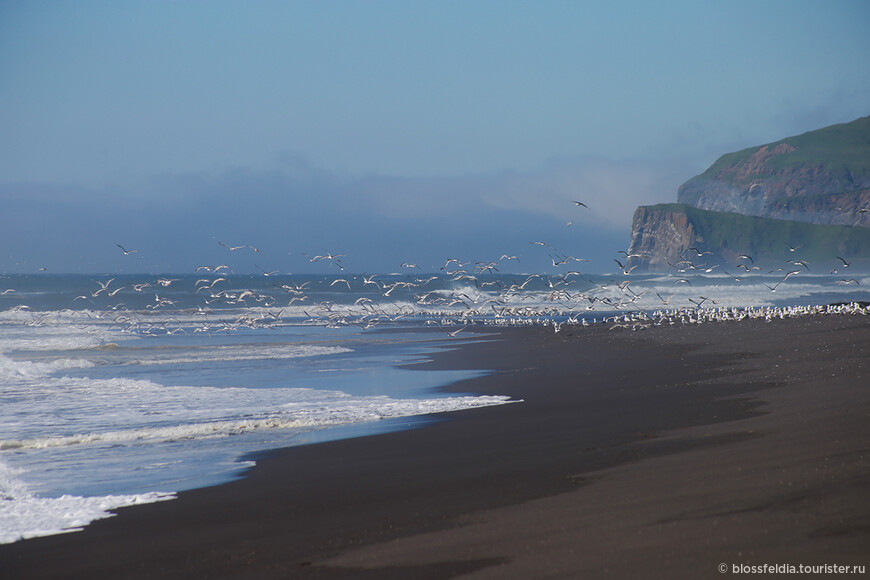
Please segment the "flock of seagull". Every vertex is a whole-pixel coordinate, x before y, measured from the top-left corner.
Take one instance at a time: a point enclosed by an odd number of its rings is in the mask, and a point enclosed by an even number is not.
[[[666,324],[680,324],[759,318],[770,320],[787,316],[841,313],[868,314],[867,304],[856,303],[847,307],[721,308],[711,296],[682,296],[685,305],[670,307],[676,292],[667,295],[653,291],[661,306],[653,308],[640,300],[652,290],[637,286],[631,274],[645,256],[622,251],[623,258],[614,260],[624,278],[606,283],[596,283],[576,269],[567,269],[588,260],[565,254],[544,241],[528,242],[547,251],[556,274],[497,275],[502,263],[521,260],[518,256],[504,254],[492,262],[466,261],[448,257],[437,275],[425,277],[412,275],[418,265],[404,261],[398,267],[408,275],[367,274],[325,277],[318,288],[311,288],[312,280],[299,284],[276,277],[274,283],[256,288],[235,288],[239,281],[228,264],[196,267],[195,273],[202,276],[195,281],[192,290],[197,300],[193,313],[204,321],[188,329],[153,320],[153,312],[179,306],[166,293],[179,279],[160,277],[151,281],[112,286],[116,278],[96,282],[98,289],[76,296],[72,302],[95,306],[98,317],[109,318],[123,330],[143,334],[232,331],[242,328],[259,328],[291,323],[301,323],[370,328],[379,324],[415,319],[423,324],[440,326],[452,337],[471,324],[508,325],[548,325],[558,332],[567,325],[609,324],[611,329],[630,328],[635,330]],[[690,246],[672,266],[675,274],[673,285],[693,286],[687,273],[712,274],[718,267],[700,261],[711,252]],[[768,277],[780,273],[784,276],[773,285],[763,284],[773,293],[788,279],[810,271],[810,265],[798,255],[799,246],[788,245],[788,253],[796,255],[781,267],[767,272]],[[107,300],[123,292],[154,295],[143,308],[133,309],[122,303],[109,304]],[[333,265],[339,273],[345,272],[344,254],[326,252],[317,255],[303,254],[311,263],[323,262]],[[738,282],[761,270],[752,255],[739,255],[741,275],[722,272]],[[333,289],[359,293],[354,303],[336,303],[326,298]],[[245,250],[260,254],[260,249],[250,244],[232,245],[216,241],[229,252]],[[850,262],[837,255],[838,265],[830,274],[849,267]],[[837,285],[861,285],[856,278],[841,278]],[[125,256],[139,252],[118,243],[118,247]],[[279,274],[260,269],[264,279]],[[592,311],[610,313],[601,317],[590,318]],[[589,208],[583,201],[573,201],[577,207]],[[29,310],[28,306],[20,304],[14,310]],[[14,292],[12,288],[3,290],[1,296]],[[242,311],[228,318],[229,311]]]

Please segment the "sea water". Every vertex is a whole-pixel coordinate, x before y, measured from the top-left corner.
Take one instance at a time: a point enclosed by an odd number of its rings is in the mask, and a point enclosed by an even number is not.
[[[123,505],[171,499],[177,491],[224,482],[251,467],[250,452],[419,425],[438,413],[512,402],[504,396],[446,395],[437,388],[487,371],[463,372],[413,369],[433,352],[484,333],[487,325],[596,321],[624,312],[661,308],[746,307],[827,303],[839,300],[867,299],[867,278],[845,284],[839,277],[795,277],[776,287],[777,276],[741,281],[725,276],[633,276],[630,282],[618,276],[421,275],[241,276],[218,272],[186,276],[24,276],[0,276],[0,542],[77,529]]]

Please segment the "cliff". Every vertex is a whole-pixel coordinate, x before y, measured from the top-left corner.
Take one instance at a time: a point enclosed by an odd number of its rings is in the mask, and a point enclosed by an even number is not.
[[[800,221],[811,223],[870,226],[868,215],[857,213],[860,208],[870,207],[870,116],[847,123],[833,126],[722,156],[706,171],[683,184],[678,191],[677,201],[702,209],[732,212],[748,215]]]
[[[678,203],[638,207],[632,225],[629,263],[642,269],[672,270],[688,259],[698,265],[733,267],[745,260],[740,255],[750,255],[759,263],[775,267],[791,257],[789,247],[803,246],[802,256],[831,265],[828,271],[841,264],[837,256],[870,269],[870,119],[870,115],[849,123],[836,125],[764,145],[724,155],[703,173],[689,180],[678,189]]]
[[[742,264],[766,269],[780,267],[797,255],[789,248],[800,248],[799,258],[813,264],[813,273],[826,274],[835,269],[844,267],[838,256],[850,263],[852,270],[870,270],[870,228],[854,226],[816,225],[792,220],[781,220],[699,209],[685,204],[661,204],[639,207],[634,214],[629,252],[632,257],[629,264],[653,271],[671,271],[689,268],[688,261],[699,269],[716,267],[721,271]],[[752,256],[751,262],[742,256]]]

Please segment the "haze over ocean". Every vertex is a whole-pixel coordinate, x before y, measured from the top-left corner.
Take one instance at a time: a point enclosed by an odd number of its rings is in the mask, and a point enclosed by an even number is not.
[[[726,152],[867,115],[870,8],[861,1],[701,4],[683,1],[655,7],[645,3],[478,2],[458,4],[385,2],[85,2],[70,4],[50,2],[0,2],[0,203],[0,270],[7,272],[188,272],[224,257],[216,241],[262,249],[237,271],[330,272],[326,264],[311,264],[303,254],[344,253],[350,271],[393,272],[405,261],[435,272],[447,256],[490,261],[505,253],[522,257],[514,271],[545,272],[551,261],[527,245],[537,239],[589,260],[590,272],[613,272],[613,257],[627,246],[630,217],[637,204],[674,201],[677,186]],[[140,252],[124,256],[114,245],[118,243]],[[576,198],[588,203],[588,211],[575,211]]]

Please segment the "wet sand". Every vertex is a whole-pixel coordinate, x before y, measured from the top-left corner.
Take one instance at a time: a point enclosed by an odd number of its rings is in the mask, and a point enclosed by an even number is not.
[[[265,454],[243,480],[180,494],[175,501],[118,509],[118,516],[92,523],[83,531],[0,546],[2,578],[599,578],[720,578],[742,565],[870,564],[870,320],[862,316],[815,316],[769,322],[759,320],[658,328],[635,332],[626,329],[510,328],[435,354],[426,368],[491,369],[493,373],[450,386],[451,391],[509,395],[524,402],[438,416],[425,428],[285,449]]]

